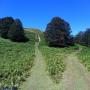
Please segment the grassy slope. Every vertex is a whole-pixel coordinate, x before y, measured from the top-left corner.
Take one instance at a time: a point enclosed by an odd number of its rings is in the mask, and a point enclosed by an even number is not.
[[[81,49],[80,53],[78,53],[78,58],[79,56],[80,62],[81,62],[86,66],[89,71],[90,71],[90,48],[86,47],[82,47],[82,51]]]
[[[25,80],[25,78],[29,75],[29,71],[33,64],[34,59],[35,55],[35,48],[34,50],[35,46],[34,48],[35,40],[35,35],[33,33],[27,32],[26,31],[26,35],[30,40],[30,41],[26,43],[21,43],[11,42],[11,41],[0,38],[0,87],[3,86],[5,87],[6,86],[10,87],[12,85],[19,86],[21,82]]]
[[[64,48],[58,48],[48,47],[45,42],[43,34],[40,35],[42,40],[39,47],[42,53],[46,60],[47,67],[47,71],[48,70],[50,75],[54,82],[59,83],[61,76],[62,78],[62,73],[64,72],[65,68],[65,63],[64,58],[66,58],[68,54],[69,54],[74,51],[75,45],[74,47]]]

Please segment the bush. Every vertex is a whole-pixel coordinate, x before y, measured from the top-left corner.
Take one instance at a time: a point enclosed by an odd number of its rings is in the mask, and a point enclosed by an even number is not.
[[[11,17],[6,17],[1,19],[0,20],[0,35],[1,37],[6,39],[7,38],[13,41],[20,42],[24,42],[28,41],[28,38],[25,37],[24,31],[21,21],[18,19],[15,20]]]
[[[75,37],[75,42],[82,45],[90,47],[90,28],[87,28],[89,29],[85,29],[87,30],[83,32],[79,32]]]
[[[74,45],[74,40],[73,36],[70,36],[67,41],[67,45],[72,46]]]
[[[84,45],[90,47],[90,28],[88,28],[84,33],[82,40],[83,44]]]
[[[79,44],[82,44],[82,40],[84,33],[85,32],[80,31],[75,37],[75,42]]]
[[[19,19],[16,19],[13,24],[12,24],[8,33],[8,38],[13,41],[18,42],[26,42],[28,40],[25,36],[24,30],[21,22]]]
[[[51,21],[47,26],[45,33],[45,38],[49,46],[62,47],[70,45],[73,45],[74,43],[73,39],[70,34],[71,32],[71,31],[69,23],[58,17],[54,17]]]
[[[15,20],[11,17],[7,17],[0,19],[0,36],[4,38],[8,38],[7,35],[10,27],[14,21]]]

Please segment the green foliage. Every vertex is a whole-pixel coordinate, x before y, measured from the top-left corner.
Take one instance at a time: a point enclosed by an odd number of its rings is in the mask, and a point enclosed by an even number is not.
[[[30,76],[30,70],[33,64],[34,59],[35,55],[35,46],[34,48],[35,42],[35,34],[28,32],[26,32],[26,36],[31,39],[30,40],[30,41],[25,43],[21,43],[11,42],[11,41],[0,38],[0,87],[4,86],[3,87],[9,86],[7,87],[16,86],[18,87],[19,86],[21,82],[25,81],[25,79],[29,74]]]
[[[62,73],[64,72],[66,64],[65,66],[65,63],[64,58],[66,58],[68,54],[69,54],[74,51],[76,50],[74,50],[75,46],[72,47],[60,48],[48,47],[47,43],[45,42],[44,35],[43,34],[39,35],[41,36],[41,41],[39,47],[45,59],[47,66],[47,70],[48,70],[51,77],[55,83],[59,83],[61,78],[62,78]]]
[[[4,38],[8,38],[7,35],[10,27],[14,21],[15,20],[11,17],[5,17],[1,19],[0,20],[0,36]]]
[[[90,47],[90,28],[86,30],[83,36],[82,42],[83,40],[83,45],[88,46],[86,47]]]
[[[25,36],[24,30],[21,22],[19,19],[16,19],[12,25],[11,26],[9,31],[8,32],[8,38],[13,41],[20,42],[24,42],[28,40]]]
[[[74,45],[73,37],[70,35],[71,31],[69,23],[58,17],[54,17],[48,25],[47,25],[45,33],[45,38],[49,46],[60,47],[66,47],[64,46]]]
[[[89,71],[90,71],[90,48],[86,47],[82,47],[82,50],[77,54],[80,60],[80,62],[81,62],[86,66]]]
[[[39,35],[41,39],[41,42],[39,43],[39,47],[42,46],[47,46],[48,45],[46,41],[45,42],[44,32],[40,33]]]
[[[22,23],[21,22],[19,19],[14,20],[12,17],[3,17],[5,18],[0,19],[0,36],[3,38],[7,39],[7,38],[11,40],[11,41],[20,42],[24,42],[28,41],[28,38],[25,37],[25,35]]]
[[[76,43],[89,47],[90,47],[90,28],[87,28],[89,29],[85,29],[87,30],[83,32],[80,31],[75,37],[75,39]]]

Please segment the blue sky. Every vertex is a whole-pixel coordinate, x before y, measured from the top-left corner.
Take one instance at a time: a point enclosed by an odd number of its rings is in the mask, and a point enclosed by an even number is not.
[[[46,27],[47,23],[53,18],[51,17],[58,16],[69,22],[71,26],[73,34],[75,35],[76,34],[80,31],[84,31],[85,29],[90,27],[90,0],[0,0],[0,18],[1,18],[5,16],[11,16],[15,18],[20,18],[23,23],[24,28],[25,27],[26,27],[30,28],[28,27],[38,28],[44,31]]]

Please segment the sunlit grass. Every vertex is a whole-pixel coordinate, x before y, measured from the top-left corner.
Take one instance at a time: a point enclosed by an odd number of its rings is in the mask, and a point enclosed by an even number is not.
[[[12,42],[8,40],[0,38],[0,87],[4,87],[19,86],[21,82],[25,81],[25,79],[29,74],[30,76],[30,70],[33,64],[34,59],[35,55],[35,50],[34,46],[35,42],[35,35],[32,33],[29,32],[25,35],[30,39],[29,42],[24,43],[20,43]]]
[[[75,51],[76,50],[74,50],[76,46],[69,47],[63,48],[56,48],[47,46],[47,45],[44,38],[43,34],[41,34],[41,37],[42,41],[40,43],[39,47],[45,59],[47,66],[47,70],[48,70],[50,75],[52,79],[55,83],[59,83],[61,78],[62,78],[62,75],[65,70],[66,65],[65,62],[66,57],[67,59],[68,54],[69,54]]]
[[[90,48],[88,47],[82,47],[82,50],[77,54],[80,60],[80,62],[81,62],[86,66],[89,71],[90,71]]]

